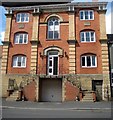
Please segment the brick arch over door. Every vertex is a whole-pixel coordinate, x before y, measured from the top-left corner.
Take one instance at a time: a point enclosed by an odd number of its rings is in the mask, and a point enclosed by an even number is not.
[[[46,57],[48,53],[48,51],[55,50],[56,51],[57,50],[58,51],[58,55],[63,55],[64,52],[62,48],[55,46],[52,46],[45,48],[43,52],[43,53]]]

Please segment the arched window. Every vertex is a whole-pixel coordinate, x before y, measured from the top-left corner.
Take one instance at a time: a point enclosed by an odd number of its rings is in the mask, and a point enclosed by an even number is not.
[[[29,13],[18,13],[16,17],[16,22],[29,22]]]
[[[26,33],[16,33],[14,39],[14,43],[17,44],[27,44],[28,42],[28,34]]]
[[[80,32],[80,38],[81,42],[95,42],[96,41],[95,32],[93,31],[84,31]]]
[[[60,31],[59,27],[60,29],[59,24],[59,19],[56,17],[51,17],[48,21],[48,31],[47,38],[50,39],[59,39],[60,35],[59,34],[60,32],[59,29]]]
[[[86,55],[82,55],[81,58],[81,67],[97,67],[97,59],[96,55],[91,54],[93,55],[89,54],[84,54]]]
[[[21,68],[22,67],[26,67],[26,56],[22,55],[16,55],[14,56],[13,57],[13,67],[17,67]]]

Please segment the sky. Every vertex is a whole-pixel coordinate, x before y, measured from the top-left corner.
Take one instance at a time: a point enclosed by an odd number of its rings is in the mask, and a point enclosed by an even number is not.
[[[5,14],[5,10],[4,7],[0,6],[0,46],[2,44],[1,40],[2,42],[4,40],[5,26],[6,22],[6,18],[4,12]],[[111,34],[111,14],[113,11],[113,9],[111,12],[111,1],[113,1],[113,0],[99,0],[100,2],[107,1],[108,3],[107,7],[106,20],[106,32],[107,34]],[[74,0],[74,2],[90,2],[93,0]]]

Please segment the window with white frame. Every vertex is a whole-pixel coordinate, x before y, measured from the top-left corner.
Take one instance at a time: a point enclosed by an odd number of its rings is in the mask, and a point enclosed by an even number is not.
[[[94,11],[92,10],[81,10],[80,13],[80,20],[94,20]]]
[[[18,13],[16,17],[16,22],[29,22],[29,13]]]
[[[86,31],[84,32],[80,32],[80,36],[81,42],[95,42],[96,40],[95,36],[95,32],[93,31]]]
[[[17,44],[27,44],[28,42],[28,34],[26,33],[17,33],[15,34],[14,43]]]
[[[18,55],[19,56],[14,56],[13,59],[13,67],[26,67],[26,56]]]
[[[58,30],[60,30],[59,19],[56,17],[51,17],[48,21],[48,34],[47,38],[50,39],[59,39],[60,35],[59,36],[60,31]]]
[[[81,57],[81,66],[84,67],[97,67],[97,59],[95,55],[84,55],[82,56]]]

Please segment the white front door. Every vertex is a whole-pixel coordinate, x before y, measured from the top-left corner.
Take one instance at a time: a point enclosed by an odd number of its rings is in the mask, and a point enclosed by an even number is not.
[[[52,51],[48,52],[48,75],[58,75],[58,52],[56,51]]]

